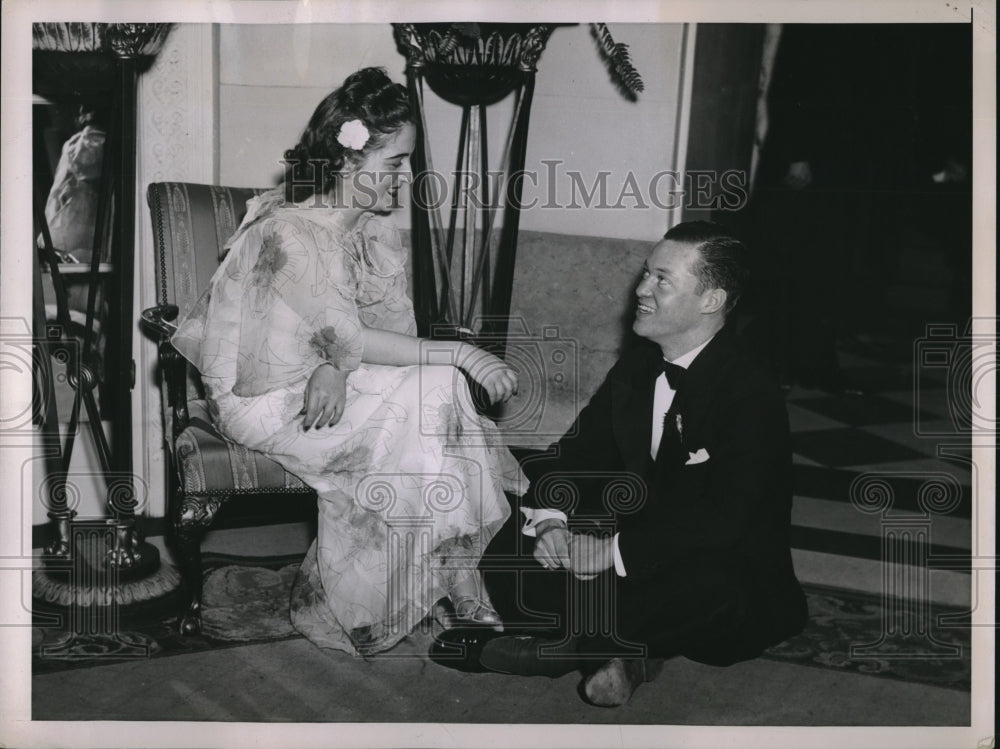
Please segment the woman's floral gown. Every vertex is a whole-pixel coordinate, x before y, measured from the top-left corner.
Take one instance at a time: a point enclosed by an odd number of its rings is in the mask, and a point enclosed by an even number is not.
[[[306,555],[292,594],[291,617],[296,628],[320,646],[366,655],[392,647],[421,621],[458,578],[473,572],[487,544],[511,513],[503,491],[522,493],[526,481],[492,423],[476,414],[463,376],[440,351],[440,365],[398,367],[363,364],[362,326],[414,335],[413,306],[406,293],[405,254],[396,231],[383,218],[366,214],[349,233],[338,228],[336,210],[283,202],[280,188],[249,201],[247,218],[227,245],[229,251],[202,297],[180,324],[172,343],[200,370],[216,425],[227,438],[268,455],[319,492],[318,537]],[[305,385],[313,370],[327,360],[348,371],[345,412],[337,425],[305,431],[302,424]]]

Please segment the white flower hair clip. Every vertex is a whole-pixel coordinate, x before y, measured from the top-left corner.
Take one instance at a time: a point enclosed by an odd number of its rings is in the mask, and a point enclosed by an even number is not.
[[[350,121],[343,123],[337,135],[337,141],[346,148],[357,151],[361,150],[369,140],[370,135],[369,131],[359,119],[355,119]]]

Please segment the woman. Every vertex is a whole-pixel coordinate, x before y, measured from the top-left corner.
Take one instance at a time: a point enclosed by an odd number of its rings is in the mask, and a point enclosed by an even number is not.
[[[504,491],[523,492],[524,477],[492,423],[476,415],[461,369],[483,386],[494,402],[507,400],[517,390],[517,375],[495,356],[462,342],[423,342],[416,338],[412,304],[405,291],[405,254],[397,233],[381,215],[395,207],[399,180],[405,176],[416,137],[406,91],[380,69],[368,68],[353,74],[318,106],[298,144],[284,155],[297,171],[291,186],[313,185],[291,203],[282,186],[250,201],[246,218],[227,244],[229,251],[206,292],[181,324],[172,341],[200,370],[218,428],[231,440],[267,454],[319,492],[318,537],[305,558],[292,594],[292,622],[317,645],[365,655],[392,647],[429,613],[439,597],[450,596],[457,619],[496,628],[502,626],[486,595],[476,567],[486,545],[510,514]]]

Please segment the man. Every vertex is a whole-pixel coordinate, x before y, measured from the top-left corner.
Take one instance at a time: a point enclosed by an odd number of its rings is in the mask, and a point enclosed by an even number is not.
[[[579,666],[596,665],[582,686],[588,702],[607,706],[625,704],[640,683],[653,677],[657,659],[679,655],[718,666],[758,656],[764,649],[802,630],[807,616],[804,596],[794,574],[789,548],[791,451],[786,409],[779,388],[727,321],[746,281],[745,246],[721,227],[709,222],[687,222],[672,228],[651,251],[639,282],[633,331],[647,341],[622,356],[569,432],[544,456],[524,462],[532,484],[522,511],[530,518],[523,533],[536,536],[532,555],[542,569],[488,576],[492,595],[505,620],[503,636],[484,636],[480,664],[503,673],[562,675]]]
[[[840,395],[863,395],[863,389],[846,374],[839,361],[837,341],[863,349],[886,334],[887,290],[894,282],[902,248],[920,213],[916,206],[934,187],[918,183],[915,146],[928,119],[919,110],[920,92],[931,90],[949,64],[942,48],[924,42],[944,41],[943,26],[928,24],[785,24],[782,28],[767,101],[769,126],[755,189],[743,217],[754,248],[760,250],[766,285],[761,288],[761,311],[766,313],[768,346],[783,383]],[[961,130],[963,118],[947,102],[961,101],[961,75],[946,84],[948,93],[934,102],[932,109]],[[922,213],[941,216],[941,202],[933,201],[934,209]],[[971,135],[970,105],[963,123]]]

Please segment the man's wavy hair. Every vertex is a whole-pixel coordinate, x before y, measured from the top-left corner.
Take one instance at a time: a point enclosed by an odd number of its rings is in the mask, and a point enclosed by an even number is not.
[[[664,235],[664,239],[679,242],[693,246],[699,251],[699,257],[691,271],[698,280],[696,292],[700,294],[709,289],[720,288],[726,291],[725,314],[728,318],[749,283],[749,262],[747,247],[723,225],[708,221],[691,221],[676,225]]]
[[[370,67],[359,70],[348,77],[340,87],[323,99],[312,115],[297,144],[285,152],[286,171],[286,196],[297,203],[315,194],[315,186],[322,185],[324,192],[332,188],[341,174],[357,166],[367,153],[378,148],[394,133],[407,124],[413,122],[413,112],[404,86],[393,82],[382,67]],[[360,120],[369,131],[370,137],[362,149],[356,151],[339,144],[337,137],[343,124],[356,119]],[[320,176],[316,174],[315,169],[322,169]],[[291,173],[291,185],[287,177]]]

